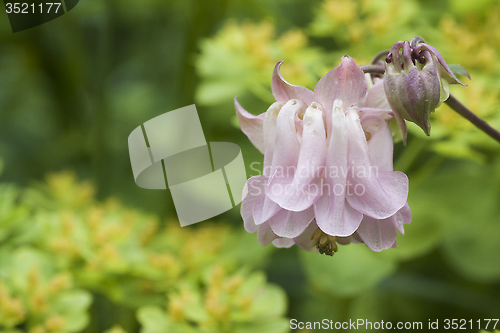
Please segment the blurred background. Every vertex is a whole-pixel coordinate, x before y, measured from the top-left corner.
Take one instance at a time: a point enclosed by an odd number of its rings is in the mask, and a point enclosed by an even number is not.
[[[494,127],[500,130],[500,5],[497,0],[210,0],[141,0],[84,0],[66,15],[41,26],[13,34],[5,13],[0,22],[0,332],[172,333],[177,332],[279,333],[291,331],[289,320],[307,321],[363,319],[374,322],[422,322],[425,330],[429,321],[459,319],[464,331],[493,330],[483,319],[500,317],[500,145],[443,105],[432,116],[431,138],[415,126],[411,127],[407,147],[395,144],[395,169],[406,172],[410,180],[409,202],[414,220],[398,238],[398,247],[375,254],[362,245],[343,246],[333,258],[303,251],[259,246],[255,234],[246,234],[237,208],[206,222],[180,229],[169,191],[144,190],[134,185],[126,138],[140,124],[162,113],[196,103],[207,141],[231,141],[241,146],[249,177],[255,175],[248,165],[263,158],[239,129],[233,106],[234,95],[248,111],[260,115],[273,101],[269,84],[275,63],[283,59],[282,73],[289,82],[310,88],[347,53],[359,64],[368,64],[377,52],[391,47],[394,42],[419,35],[440,51],[449,64],[462,64],[473,79],[462,78],[469,87],[451,86],[451,93]]]

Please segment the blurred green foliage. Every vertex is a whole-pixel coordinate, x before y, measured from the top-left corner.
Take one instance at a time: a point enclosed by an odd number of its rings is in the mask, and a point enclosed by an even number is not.
[[[160,114],[196,102],[207,141],[232,141],[241,146],[247,166],[263,158],[239,130],[232,100],[237,95],[242,106],[255,114],[263,113],[273,100],[269,86],[274,64],[283,59],[282,73],[289,82],[313,88],[318,79],[349,53],[360,64],[369,63],[374,55],[398,41],[421,35],[442,53],[447,62],[465,65],[472,78],[467,87],[451,87],[451,93],[496,128],[500,130],[500,4],[495,0],[313,0],[265,0],[108,1],[86,0],[58,20],[13,35],[6,19],[0,23],[0,333],[88,332],[127,333],[140,332],[287,332],[289,317],[304,321],[364,319],[374,321],[423,321],[451,318],[465,319],[498,318],[500,310],[500,146],[443,104],[432,116],[431,137],[425,137],[419,128],[411,127],[407,148],[395,145],[395,168],[408,173],[413,221],[398,238],[398,247],[377,254],[357,245],[342,246],[333,258],[291,249],[261,248],[253,235],[245,234],[237,208],[222,215],[220,219],[180,229],[169,192],[142,190],[134,184],[127,152],[127,136],[140,124]],[[61,170],[73,169],[76,175]],[[250,176],[256,171],[247,167]]]
[[[136,311],[144,332],[244,332],[252,327],[261,332],[283,332],[288,330],[288,322],[283,317],[287,308],[286,296],[281,288],[267,284],[265,274],[251,269],[263,261],[268,249],[256,245],[251,235],[223,224],[205,224],[197,228],[181,228],[174,220],[161,225],[156,218],[137,211],[128,210],[114,199],[99,203],[94,200],[92,187],[88,182],[77,183],[73,174],[67,172],[48,175],[46,182],[22,191],[11,185],[2,185],[0,221],[0,329],[21,329],[28,332],[79,332],[92,324],[88,314],[94,295],[101,295],[132,312]],[[136,330],[137,322],[130,318],[123,328]],[[245,251],[227,251],[235,246],[244,246]],[[248,256],[246,251],[252,251],[252,257]]]

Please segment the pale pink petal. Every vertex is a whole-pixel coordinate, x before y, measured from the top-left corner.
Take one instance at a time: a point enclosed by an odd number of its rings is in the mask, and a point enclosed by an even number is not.
[[[295,115],[305,109],[305,104],[298,100],[289,100],[283,107],[278,115],[276,123],[276,137],[274,145],[274,152],[267,194],[283,195],[284,189],[278,184],[273,184],[272,180],[276,178],[292,180],[296,169],[300,151],[300,144],[295,125]]]
[[[277,176],[277,174],[287,176],[291,173],[291,167],[295,168],[297,164],[300,150],[300,145],[295,126],[295,115],[300,112],[306,110],[306,105],[298,100],[289,100],[282,108],[277,117],[276,124],[276,136],[274,146],[274,151],[271,176]]]
[[[377,80],[373,86],[369,89],[368,89],[365,100],[362,106],[368,108],[381,109],[390,109],[390,105],[385,94],[384,84],[383,80]]]
[[[357,233],[366,245],[372,250],[378,252],[387,249],[393,245],[396,240],[397,236],[396,230],[391,222],[387,219],[383,220],[379,220],[371,218],[372,217],[365,216],[358,229]]]
[[[252,143],[261,153],[264,153],[263,123],[265,112],[257,116],[251,114],[242,108],[235,97],[234,101],[237,113],[236,112],[241,129],[245,135],[249,138]]]
[[[294,212],[285,210],[281,210],[268,220],[271,227],[275,234],[281,237],[294,238],[300,235],[314,218],[314,211],[312,207],[301,212]]]
[[[354,107],[350,109],[352,109],[358,112],[359,117],[362,119],[366,116],[376,116],[381,118],[387,121],[392,119],[395,118],[394,112],[390,109],[384,109],[364,108]]]
[[[317,251],[317,249],[313,247],[314,242],[311,238],[314,232],[318,227],[315,221],[313,220],[301,234],[293,239],[296,245],[303,249],[307,251]]]
[[[253,211],[254,221],[257,226],[267,221],[282,209],[281,207],[266,196],[265,196],[263,201],[256,202]]]
[[[361,118],[361,124],[364,131],[369,139],[367,143],[368,145],[368,151],[369,159],[373,167],[376,167],[378,172],[393,171],[393,140],[391,131],[386,121],[378,116],[373,115],[369,115]]]
[[[270,227],[269,223],[264,223],[258,226],[257,235],[257,239],[259,243],[263,246],[265,246],[272,242],[272,241],[278,237],[272,230]]]
[[[354,244],[362,244],[363,242],[358,233],[356,231],[352,236],[351,242]]]
[[[274,152],[276,136],[276,125],[277,117],[283,105],[284,104],[280,102],[276,102],[271,105],[266,112],[263,123],[263,127],[264,153],[264,163],[263,174],[268,177],[269,177],[271,169]]]
[[[303,101],[307,106],[315,100],[314,93],[310,90],[304,87],[293,85],[287,82],[282,76],[280,72],[280,67],[283,61],[277,63],[274,69],[272,79],[272,92],[277,102],[286,102],[292,99],[297,99]]]
[[[327,234],[337,236],[345,237],[353,234],[357,229],[364,215],[354,209],[349,204],[345,198],[343,204],[339,202],[335,202],[335,204],[328,204],[328,201],[337,201],[338,196],[332,194],[328,196],[324,194],[314,205],[317,222],[321,230]],[[327,219],[332,218],[331,221]]]
[[[353,235],[345,237],[337,237],[336,242],[340,245],[346,245],[350,244],[353,240]],[[356,234],[355,232],[354,234]]]
[[[245,230],[249,233],[253,233],[257,231],[257,226],[254,221],[253,216],[253,204],[248,201],[242,201],[241,210],[241,214],[244,222],[244,226]]]
[[[302,111],[306,108],[304,103],[298,100],[290,100],[283,106],[277,116],[276,123],[276,136],[274,144],[274,149],[272,165],[269,172],[270,178],[267,184],[275,177],[293,177],[293,171],[296,167],[300,148],[300,143],[295,128],[295,124],[294,120],[297,113]],[[262,202],[257,202],[254,206],[254,220],[257,225],[265,222],[280,210],[280,206],[273,201],[266,195]],[[276,186],[274,188],[266,186],[266,194],[271,192],[282,193],[283,189]],[[265,167],[266,176],[269,168]]]
[[[341,64],[337,67],[331,70],[320,79],[314,90],[318,100],[322,105],[327,114],[326,115],[328,120],[330,119],[334,101],[337,99],[342,100],[345,109],[346,109],[363,100],[367,91],[367,86],[363,71],[359,68],[351,57],[344,55],[341,60]]]
[[[272,216],[282,209],[275,203],[269,199],[268,199],[266,195],[268,179],[266,176],[260,175],[250,178],[245,185],[243,192],[243,198],[241,211],[245,224],[245,228],[249,228],[249,232],[254,229],[253,225],[257,226],[267,221]]]
[[[253,209],[254,211],[254,206],[258,201],[263,202],[265,196],[264,187],[267,182],[267,178],[259,175],[260,176],[255,176],[248,179],[244,187],[243,192],[243,197],[241,207],[241,213],[244,223],[245,230],[250,233],[257,231],[257,226],[255,223]]]
[[[296,114],[294,121],[297,134],[298,138],[299,136],[299,140],[301,139],[303,131],[303,122],[301,118],[302,117],[305,115],[301,114],[303,115]]]
[[[349,236],[357,229],[362,218],[362,214],[352,209],[347,203],[345,199],[346,195],[347,163],[347,146],[348,148],[346,121],[344,112],[342,106],[342,102],[336,100],[332,115],[332,129],[326,159],[326,168],[323,187],[323,195],[318,199],[314,205],[317,224],[322,231],[330,235],[337,236]]]
[[[275,247],[280,248],[289,248],[295,244],[293,239],[285,238],[277,238],[272,241],[272,242]]]
[[[260,225],[268,220],[279,211],[282,209],[281,207],[267,197],[267,188],[268,178],[264,176],[256,176],[251,178],[255,179],[251,185],[255,188],[254,192],[258,195],[253,205],[252,216],[256,225]]]
[[[351,235],[346,237],[337,237],[336,242],[340,245],[348,245],[352,243],[353,244],[364,244],[357,232],[355,232]]]
[[[279,193],[272,190],[268,191],[268,197],[285,209],[292,211],[302,211],[310,207],[321,194],[321,175],[324,169],[326,150],[326,136],[322,113],[321,105],[313,102],[310,107],[307,109],[303,118],[303,126],[304,126],[297,167],[292,177],[281,177],[275,176],[271,181],[269,187],[273,189],[277,187],[284,190]]]
[[[407,202],[397,213],[390,217],[388,219],[399,232],[404,235],[404,231],[403,224],[409,224],[411,221],[412,217],[410,208]]]
[[[365,134],[361,126],[358,114],[352,110],[347,113],[346,119],[348,136],[348,157],[350,169],[348,173],[347,192],[347,200],[352,207],[359,212],[375,219],[384,219],[393,215],[406,204],[408,192],[408,179],[404,173],[396,171],[384,172],[378,172],[370,162]]]

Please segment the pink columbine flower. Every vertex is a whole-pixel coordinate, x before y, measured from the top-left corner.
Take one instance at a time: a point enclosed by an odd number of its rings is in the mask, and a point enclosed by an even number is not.
[[[315,247],[322,253],[333,255],[337,250],[337,243],[362,242],[375,251],[380,251],[396,245],[396,229],[403,233],[403,224],[411,222],[411,214],[407,204],[408,180],[404,173],[393,170],[393,142],[387,119],[393,116],[384,94],[383,81],[373,84],[351,58],[344,55],[340,65],[327,73],[317,84],[313,92],[306,88],[290,84],[284,80],[279,71],[281,61],[274,69],[272,81],[272,91],[276,101],[266,112],[258,116],[253,116],[243,109],[235,99],[235,103],[241,129],[264,155],[263,174],[250,178],[245,186],[241,210],[245,228],[249,232],[257,232],[258,241],[264,246],[272,242],[277,247],[288,247],[294,244],[309,250]]]

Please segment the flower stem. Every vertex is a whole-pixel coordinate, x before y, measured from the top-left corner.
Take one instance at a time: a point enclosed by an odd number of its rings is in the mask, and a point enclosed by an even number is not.
[[[363,65],[365,66],[360,66],[364,73],[377,74],[384,74],[385,72],[385,67],[382,65]]]
[[[476,115],[462,104],[453,96],[450,93],[450,95],[446,102],[453,110],[468,120],[478,128],[497,141],[500,142],[500,133],[489,125],[483,120]]]
[[[385,60],[385,57],[389,54],[390,50],[388,49],[380,52],[374,57],[371,63],[373,65],[378,64],[376,63],[380,60]]]

